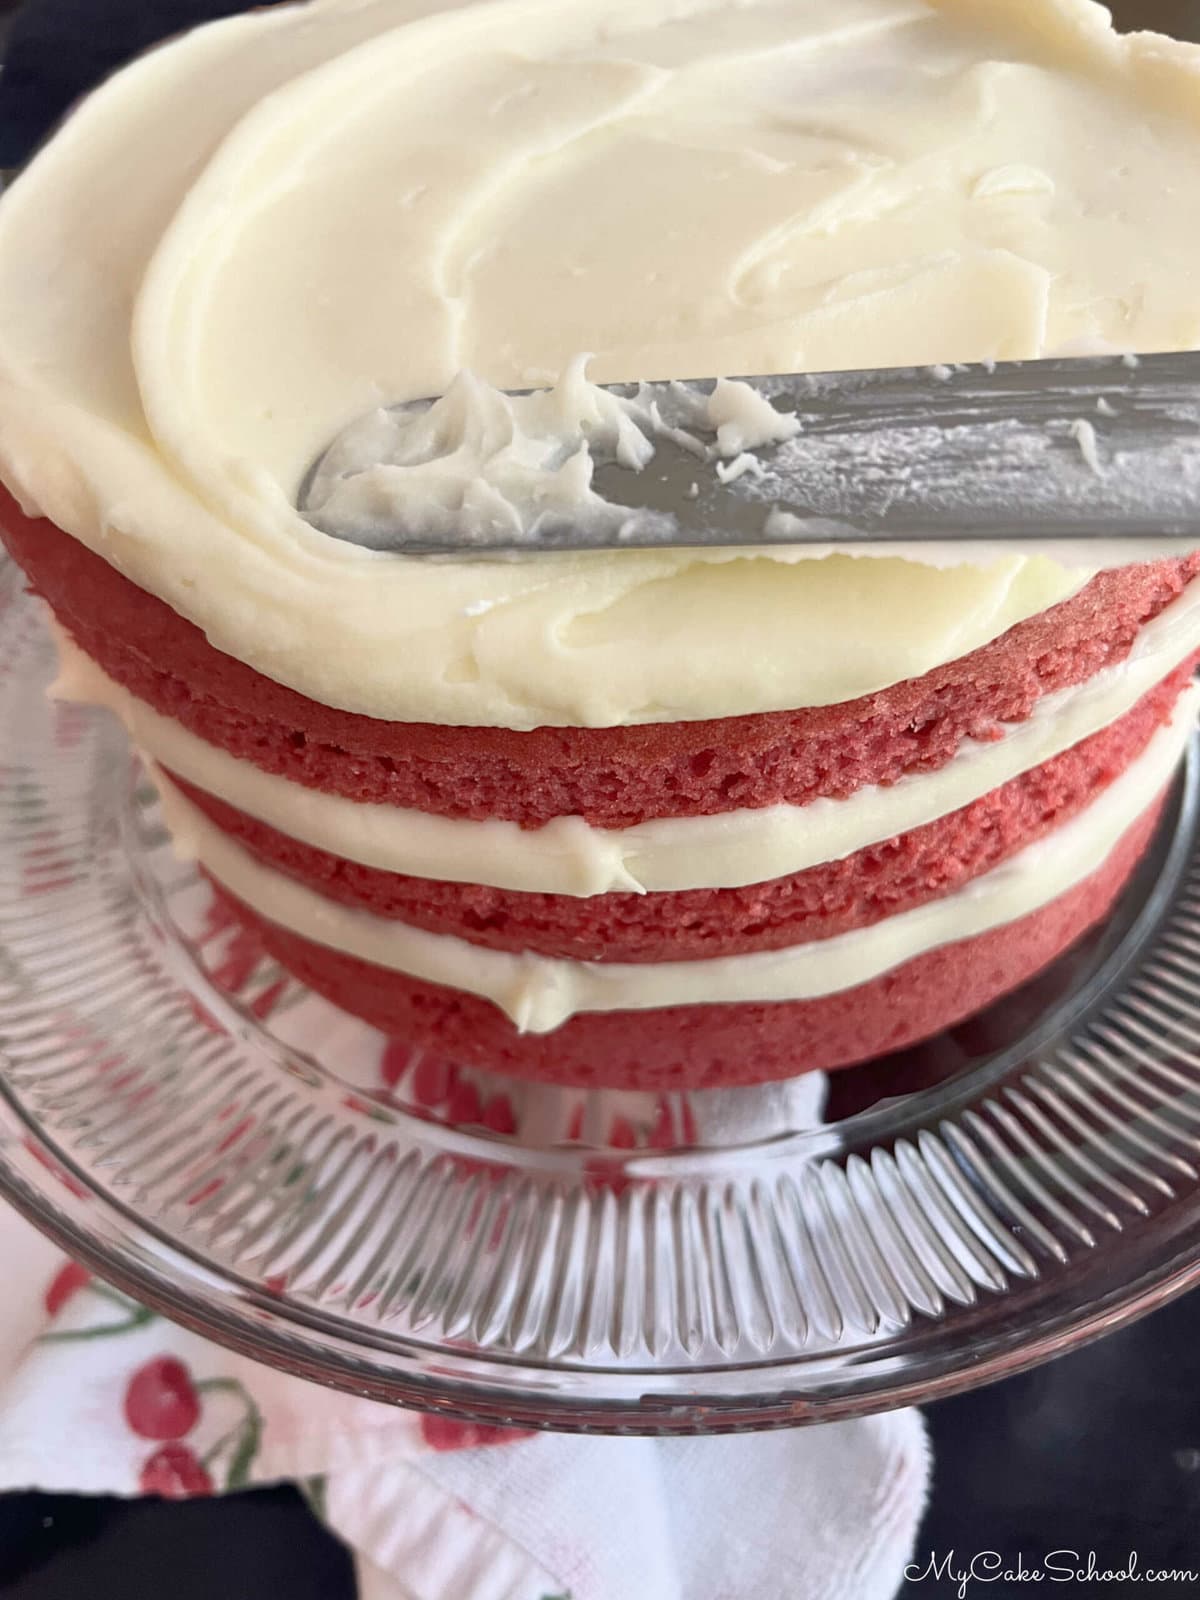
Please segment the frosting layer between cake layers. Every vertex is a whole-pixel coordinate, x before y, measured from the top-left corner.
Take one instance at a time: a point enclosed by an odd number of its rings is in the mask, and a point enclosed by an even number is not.
[[[1027,721],[1000,726],[991,740],[966,741],[946,765],[883,785],[868,785],[843,798],[727,811],[711,816],[664,818],[623,829],[594,828],[579,816],[563,817],[532,830],[501,820],[474,821],[349,799],[291,782],[202,740],[118,685],[60,629],[56,629],[61,665],[54,691],[59,697],[105,707],[119,716],[135,743],[160,766],[288,836],[348,860],[388,872],[530,892],[583,896],[618,892],[662,892],[760,883],[837,859],[953,812],[1067,749],[1116,720],[1200,647],[1200,584],[1194,583],[1139,632],[1129,658],[1070,688],[1043,696]]]
[[[548,1033],[578,1013],[812,999],[851,989],[926,952],[1014,922],[1065,894],[1098,870],[1136,820],[1157,801],[1195,724],[1200,689],[1187,689],[1170,716],[1143,751],[1084,811],[957,892],[842,935],[783,949],[704,960],[626,964],[565,961],[485,949],[458,938],[435,934],[338,904],[259,862],[191,804],[158,768],[151,767],[176,844],[252,911],[304,938],[378,966],[491,1000],[523,1031]]]
[[[88,100],[0,203],[0,474],[22,499],[201,628],[220,650],[320,703],[382,719],[482,727],[613,726],[693,720],[844,702],[958,658],[1077,591],[1093,570],[1148,554],[1103,546],[1035,554],[973,547],[853,556],[792,548],[740,552],[659,552],[434,565],[360,549],[317,533],[293,508],[312,458],[345,423],[379,405],[444,392],[464,366],[503,387],[548,381],[589,347],[596,380],[1027,356],[1062,350],[1184,347],[1200,342],[1192,266],[1200,249],[1200,213],[1183,202],[1200,158],[1197,51],[1151,36],[1117,37],[1102,10],[1081,0],[751,0],[488,0],[452,8],[424,0],[317,0],[210,25],[139,61]],[[575,460],[558,485],[568,504],[588,474]],[[467,412],[445,448],[462,451],[473,423]]]

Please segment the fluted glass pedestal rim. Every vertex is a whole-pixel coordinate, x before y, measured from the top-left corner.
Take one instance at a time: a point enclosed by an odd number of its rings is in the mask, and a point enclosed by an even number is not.
[[[12,567],[0,569],[0,1193],[94,1270],[172,1317],[254,1358],[363,1395],[488,1420],[565,1429],[683,1433],[765,1427],[839,1418],[928,1399],[1031,1365],[1144,1312],[1200,1278],[1200,879],[1196,750],[1173,792],[1153,850],[1105,928],[1014,998],[920,1050],[831,1078],[826,1124],[816,1126],[817,1082],[694,1095],[646,1096],[533,1088],[470,1071],[376,1034],[291,981],[227,921],[202,878],[170,852],[153,799],[107,716],[47,701],[53,650]]]

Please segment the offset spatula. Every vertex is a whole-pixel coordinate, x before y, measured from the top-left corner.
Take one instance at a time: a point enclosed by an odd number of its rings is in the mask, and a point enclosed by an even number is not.
[[[540,518],[533,534],[518,538],[502,531],[472,538],[468,552],[450,536],[409,537],[398,527],[387,546],[403,553],[529,554],[547,550],[911,541],[1184,538],[1200,544],[1200,353],[1189,352],[759,377],[742,380],[801,425],[794,438],[753,451],[757,463],[728,481],[669,436],[657,438],[653,459],[640,472],[610,462],[597,467],[592,487],[629,513],[606,527],[578,527],[564,519]],[[665,399],[675,385],[643,385],[642,396],[660,389]],[[713,385],[701,380],[682,386],[704,395]],[[610,385],[611,392],[629,397],[634,386]]]

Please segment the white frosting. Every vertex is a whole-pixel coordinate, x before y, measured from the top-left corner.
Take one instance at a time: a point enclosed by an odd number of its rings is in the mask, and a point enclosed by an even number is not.
[[[364,803],[302,787],[219,750],[119,687],[59,629],[60,672],[54,691],[58,697],[103,706],[119,716],[137,745],[187,781],[302,842],[370,867],[415,876],[566,895],[729,887],[765,881],[833,860],[946,815],[1084,739],[1116,719],[1200,645],[1200,584],[1193,584],[1139,632],[1128,659],[1079,685],[1044,697],[1027,721],[1005,727],[1002,739],[967,743],[939,770],[907,777],[892,785],[865,787],[846,799],[730,811],[716,816],[656,820],[626,829],[593,828],[580,817],[564,817],[533,831],[505,821],[452,819],[383,804]]]
[[[629,513],[592,489],[594,464],[611,460],[640,473],[653,461],[659,439],[670,437],[728,481],[759,464],[749,450],[795,437],[800,425],[743,382],[720,379],[707,397],[673,383],[661,400],[643,386],[626,399],[588,381],[586,355],[576,358],[553,387],[511,397],[469,373],[459,373],[445,394],[430,405],[375,410],[350,425],[323,458],[302,500],[303,513],[318,528],[371,549],[391,549],[406,538],[426,538],[470,547],[498,537],[509,543],[534,542],[547,519],[594,531],[619,533]]]
[[[931,670],[1072,593],[1093,568],[1124,555],[1098,546],[1063,562],[1008,549],[881,559],[805,552],[659,552],[433,565],[357,548],[315,532],[292,507],[307,467],[343,426],[381,405],[442,393],[464,367],[509,389],[551,381],[578,350],[595,349],[595,381],[1035,355],[1056,349],[1180,347],[1200,343],[1200,211],[1184,202],[1200,159],[1197,52],[1147,35],[1118,40],[1101,9],[1078,0],[571,0],[317,0],[215,23],[147,56],[91,97],[0,202],[0,472],[29,509],[38,509],[204,629],[217,647],[321,702],[384,718],[519,727],[690,719],[837,702]]]
[[[577,1013],[634,1010],[680,1005],[809,999],[854,987],[940,945],[973,937],[1024,916],[1062,895],[1096,871],[1131,824],[1168,781],[1196,719],[1200,689],[1183,695],[1170,721],[1159,730],[1141,756],[1078,815],[998,867],[950,895],[840,936],[780,950],[693,961],[644,964],[583,963],[487,950],[457,938],[430,933],[333,902],[260,863],[192,806],[157,768],[152,771],[177,848],[198,859],[215,878],[260,915],[315,942],[419,979],[473,993],[498,1005],[523,1032],[549,1032]]]

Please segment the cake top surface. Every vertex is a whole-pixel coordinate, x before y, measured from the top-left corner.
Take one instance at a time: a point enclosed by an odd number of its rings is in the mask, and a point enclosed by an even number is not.
[[[217,647],[324,703],[395,719],[519,727],[695,719],[841,701],[931,669],[1075,591],[1091,570],[1129,552],[1089,546],[1089,567],[984,547],[872,557],[782,548],[759,552],[640,552],[430,564],[333,541],[300,519],[294,501],[308,466],[342,427],[382,405],[444,393],[465,368],[500,388],[550,383],[587,349],[595,382],[1200,346],[1200,212],[1190,193],[1200,166],[1200,51],[1151,35],[1118,36],[1088,0],[523,0],[316,0],[206,26],[142,58],[88,100],[0,203],[0,473],[17,494],[205,629]]]

